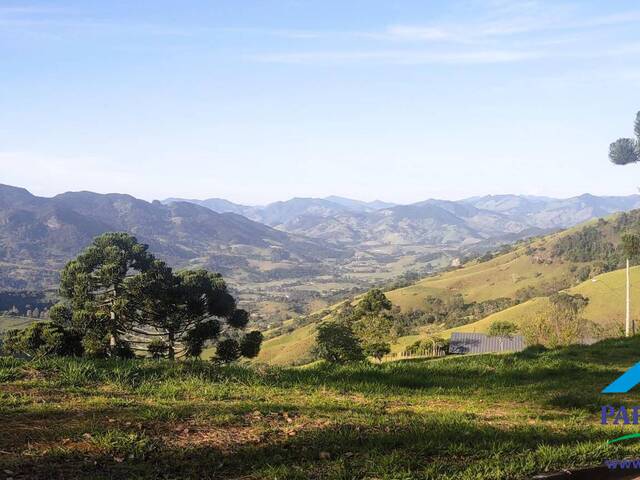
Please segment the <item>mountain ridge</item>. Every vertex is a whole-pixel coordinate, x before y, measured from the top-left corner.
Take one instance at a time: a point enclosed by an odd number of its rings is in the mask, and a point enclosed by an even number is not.
[[[462,242],[461,238],[466,237],[465,243],[481,243],[489,238],[502,237],[506,240],[523,235],[546,233],[555,229],[563,229],[582,222],[617,212],[640,208],[640,195],[618,196],[597,196],[587,193],[562,199],[549,197],[511,194],[472,197],[460,200],[429,199],[404,205],[393,204],[379,201],[369,202],[334,196],[322,198],[298,197],[258,207],[249,207],[233,204],[235,209],[246,208],[243,214],[254,220],[288,232],[353,246],[360,242],[371,242],[376,235],[380,239],[389,238],[378,243],[385,244],[397,242],[406,244],[414,241],[444,244]],[[390,233],[390,219],[407,221],[406,225],[396,226],[396,232],[406,227],[418,233],[411,235]],[[442,229],[441,234],[433,233],[433,229]]]
[[[0,185],[0,290],[46,289],[55,287],[59,269],[98,235],[107,231],[124,231],[135,235],[162,259],[177,268],[201,267],[222,273],[250,309],[264,313],[263,319],[276,318],[278,322],[334,302],[341,297],[379,285],[425,276],[471,255],[477,255],[524,238],[542,235],[558,229],[555,225],[569,224],[613,210],[632,208],[640,201],[639,196],[601,198],[589,195],[560,200],[510,195],[483,197],[461,201],[430,199],[408,205],[393,205],[383,202],[363,202],[337,197],[323,198],[297,198],[272,204],[259,212],[259,220],[237,212],[255,207],[233,204],[223,199],[210,199],[209,206],[174,200],[167,202],[140,200],[131,195],[118,193],[100,194],[87,191],[67,192],[48,198],[33,195],[24,188]],[[210,206],[216,206],[237,211],[215,212]]]
[[[149,202],[124,194],[99,194],[85,191],[64,193],[50,198],[36,196],[23,189],[0,185],[0,261],[3,265],[0,270],[0,288],[18,288],[25,287],[20,280],[23,266],[57,269],[87,246],[95,236],[108,231],[124,231],[137,236],[139,240],[150,245],[150,249],[175,266],[199,265],[226,272],[234,264],[243,266],[255,276],[260,274],[259,270],[247,267],[248,260],[265,261],[295,259],[301,264],[342,257],[344,253],[320,241],[284,232],[233,213],[217,213],[207,208],[186,202],[175,202],[165,205],[157,201]],[[18,265],[14,269],[7,265]]]

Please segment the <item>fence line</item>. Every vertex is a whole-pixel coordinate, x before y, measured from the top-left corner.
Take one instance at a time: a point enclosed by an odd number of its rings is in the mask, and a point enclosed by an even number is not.
[[[410,351],[404,351],[400,352],[392,353],[383,357],[383,361],[406,359],[427,358],[435,358],[445,356],[446,352],[444,348],[440,346],[432,345],[434,346],[430,346],[412,350]]]

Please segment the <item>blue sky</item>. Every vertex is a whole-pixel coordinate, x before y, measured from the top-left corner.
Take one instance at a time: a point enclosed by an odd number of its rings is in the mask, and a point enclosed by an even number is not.
[[[624,195],[638,192],[640,166],[615,167],[607,161],[608,144],[620,136],[631,136],[634,114],[640,107],[640,5],[635,1],[419,1],[343,0],[94,1],[0,2],[0,182],[23,186],[38,194],[49,195],[69,190],[118,191],[149,199],[170,197],[222,197],[242,203],[262,203],[297,196],[341,195],[408,203],[432,197],[453,199],[482,194],[515,193],[568,196],[585,192]]]

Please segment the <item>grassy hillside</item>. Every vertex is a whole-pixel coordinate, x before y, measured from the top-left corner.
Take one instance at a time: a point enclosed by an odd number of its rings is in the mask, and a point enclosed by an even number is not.
[[[503,297],[514,297],[517,291],[529,287],[538,287],[572,277],[571,272],[573,262],[565,262],[551,259],[548,254],[557,240],[571,233],[573,229],[536,240],[529,245],[523,245],[513,251],[484,262],[475,262],[458,269],[427,278],[413,285],[385,293],[389,299],[403,310],[424,308],[425,298],[430,295],[444,297],[457,293],[462,293],[467,301],[481,301]],[[539,254],[536,250],[542,250]]]
[[[635,426],[600,425],[600,405],[635,404],[637,392],[626,395],[600,395],[601,389],[638,360],[639,338],[610,340],[588,347],[577,346],[551,351],[530,350],[516,354],[447,358],[429,361],[335,367],[319,364],[305,368],[217,367],[208,362],[49,360],[32,363],[0,358],[0,471],[16,479],[92,478],[97,479],[161,478],[210,479],[333,479],[370,478],[384,479],[497,480],[523,479],[544,471],[599,464],[607,459],[638,458],[640,442],[630,441],[607,445],[607,440],[638,430]]]
[[[265,362],[275,365],[282,365],[302,363],[310,359],[310,353],[315,341],[315,333],[316,331],[314,323],[306,326],[299,328],[288,334],[282,335],[265,341],[262,346],[258,361]]]
[[[590,299],[582,315],[585,318],[620,333],[624,327],[625,311],[625,285],[626,273],[623,269],[599,275],[565,291],[572,294],[580,294]],[[442,336],[447,337],[454,332],[471,332],[486,333],[493,321],[509,321],[517,324],[523,320],[532,316],[543,309],[548,302],[547,298],[542,297],[533,299],[521,304],[489,316],[479,321],[444,331]],[[635,320],[638,327],[640,327],[640,266],[630,268],[632,289],[632,300],[635,296],[639,299],[631,302],[631,317]],[[417,340],[424,336],[416,336]]]
[[[447,330],[442,334],[446,337],[455,331],[485,332],[495,320],[508,320],[516,323],[542,309],[548,300],[544,297],[561,290],[583,294],[591,300],[584,314],[589,319],[608,327],[621,322],[624,315],[624,270],[602,273],[620,261],[616,248],[623,232],[640,230],[640,210],[627,214],[617,214],[605,219],[596,220],[544,237],[521,243],[511,251],[486,261],[473,261],[460,268],[427,278],[412,285],[387,292],[387,297],[404,312],[424,309],[429,295],[445,299],[461,293],[466,302],[481,302],[504,297],[524,302],[473,322]],[[282,364],[299,362],[310,358],[308,348],[312,345],[314,326],[306,326],[303,333],[296,331],[282,335],[267,342],[259,360],[264,362]],[[418,327],[415,334],[399,338],[391,349],[396,352],[428,336],[426,327]],[[640,301],[632,304],[634,316],[640,320]],[[633,268],[633,283],[640,285],[640,270]]]
[[[426,297],[431,296],[445,298],[457,293],[462,293],[466,301],[481,301],[503,297],[515,297],[518,291],[526,288],[553,289],[553,285],[561,285],[573,281],[574,275],[571,270],[587,262],[569,262],[551,258],[550,253],[558,240],[577,231],[583,227],[577,227],[541,238],[519,246],[512,251],[483,262],[475,261],[458,269],[427,278],[410,286],[386,292],[385,295],[404,312],[424,308]],[[310,348],[313,344],[314,325],[307,325],[303,332],[295,331],[286,333],[264,343],[258,361],[276,364],[291,364],[310,359]],[[425,338],[425,334],[417,334],[399,338],[392,348],[394,352],[400,351],[418,340]],[[519,305],[511,308],[509,312],[500,312],[496,315],[505,315],[510,319],[524,311]],[[482,320],[469,327],[480,332],[485,331],[493,320],[485,325],[486,321]],[[454,330],[474,331],[461,328]],[[584,225],[591,225],[597,222],[590,222]],[[533,301],[531,305],[536,305],[538,301]],[[449,335],[451,331],[446,331],[445,336]]]

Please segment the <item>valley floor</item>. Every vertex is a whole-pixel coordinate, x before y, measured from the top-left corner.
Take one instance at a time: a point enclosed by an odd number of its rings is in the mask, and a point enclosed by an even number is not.
[[[640,456],[640,442],[632,441],[607,445],[607,440],[634,431],[634,427],[601,426],[600,405],[637,403],[637,394],[606,396],[598,392],[638,358],[640,336],[627,340],[608,340],[589,347],[578,346],[554,351],[529,350],[516,354],[450,358],[427,361],[334,367],[322,364],[299,368],[216,366],[208,362],[172,363],[161,361],[102,361],[51,359],[33,364],[0,357],[0,473],[13,479],[127,478],[358,479],[521,479],[543,471],[598,464],[605,460]]]

